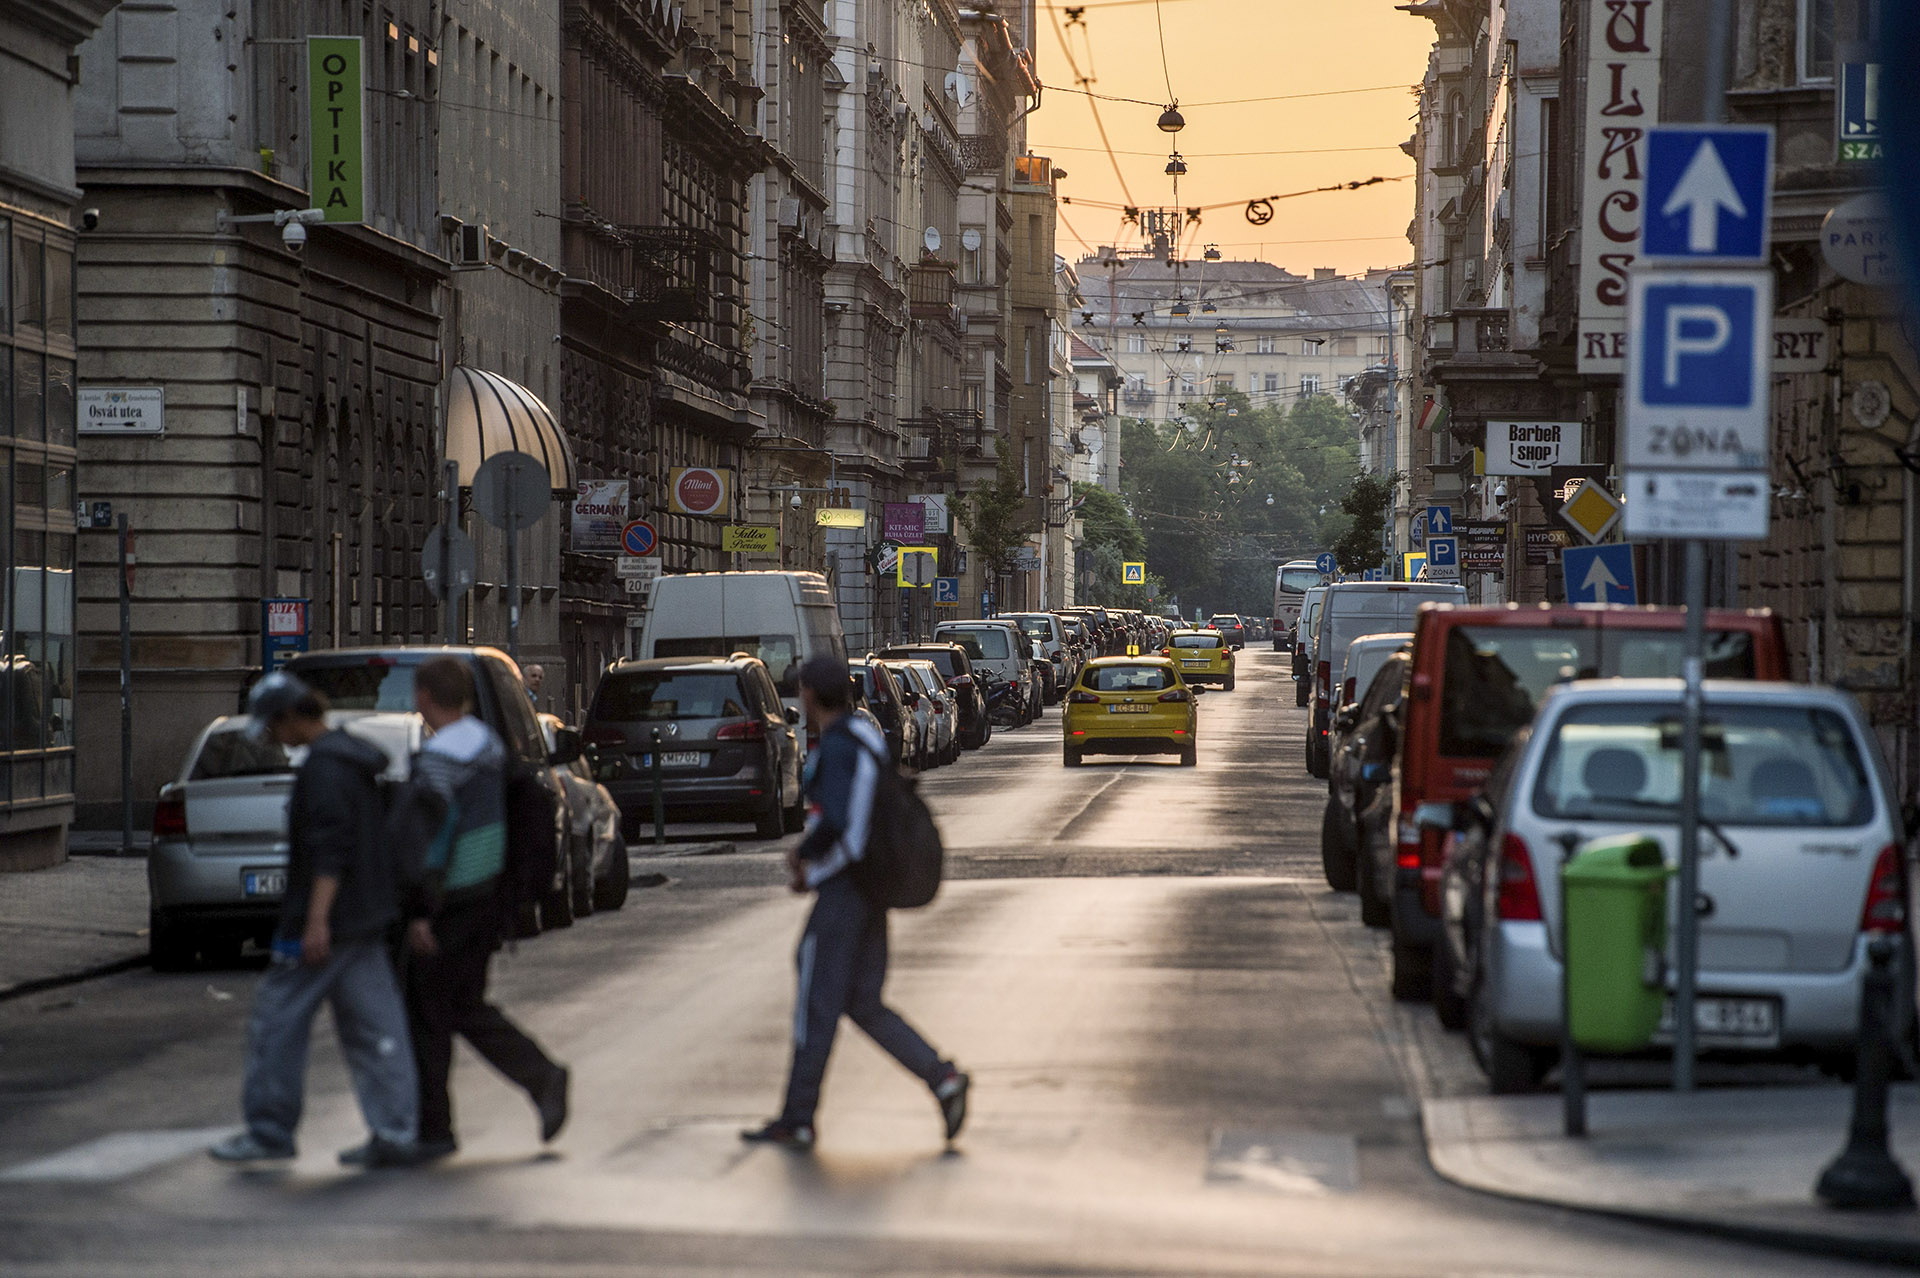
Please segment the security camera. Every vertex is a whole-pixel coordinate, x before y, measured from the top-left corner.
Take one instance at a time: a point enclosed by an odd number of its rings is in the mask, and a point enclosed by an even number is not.
[[[1503,481],[1497,483],[1493,491],[1494,501],[1504,504],[1509,498],[1508,488],[1505,482]]]
[[[304,225],[298,221],[288,221],[282,229],[283,244],[290,253],[299,254],[304,251],[308,237]]]
[[[82,210],[81,217],[82,228],[88,232],[97,229],[100,219],[100,212],[98,208],[91,207]]]
[[[802,509],[803,503],[801,496],[796,492],[790,498],[790,507],[797,510]]]

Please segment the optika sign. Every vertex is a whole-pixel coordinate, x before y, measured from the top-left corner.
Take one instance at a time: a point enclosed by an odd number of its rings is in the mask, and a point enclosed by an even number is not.
[[[1647,127],[1658,121],[1664,0],[1593,0],[1590,6],[1582,209],[1578,363],[1580,373],[1619,373],[1624,370],[1627,278],[1641,248]]]
[[[1547,475],[1554,467],[1576,464],[1581,460],[1582,424],[1576,421],[1563,422],[1488,422],[1484,469],[1488,475]]]
[[[687,467],[674,469],[670,482],[670,508],[674,513],[709,516],[726,514],[729,506],[731,473],[728,469]]]

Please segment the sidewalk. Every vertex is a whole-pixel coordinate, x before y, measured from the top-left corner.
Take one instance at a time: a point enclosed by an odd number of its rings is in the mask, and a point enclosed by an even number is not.
[[[76,856],[45,870],[0,874],[0,999],[146,962],[148,894],[144,857]]]
[[[1430,1163],[1443,1178],[1466,1187],[1502,1196],[1702,1230],[1770,1245],[1920,1265],[1920,1213],[1848,1213],[1826,1209],[1812,1195],[1817,1176],[1845,1144],[1852,1092],[1843,1086],[1714,1089],[1686,1095],[1654,1090],[1596,1092],[1589,1095],[1589,1138],[1571,1141],[1561,1135],[1561,1097],[1556,1094],[1510,1097],[1474,1096],[1424,1101],[1423,1122]],[[1920,1174],[1920,1088],[1910,1084],[1895,1087],[1890,1119],[1894,1154],[1911,1175]]]

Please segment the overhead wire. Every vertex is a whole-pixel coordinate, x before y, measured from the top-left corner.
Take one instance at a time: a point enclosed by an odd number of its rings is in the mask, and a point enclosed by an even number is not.
[[[1134,202],[1131,192],[1099,111],[1097,100],[1089,99],[1089,107],[1096,127],[1123,194],[1129,203]],[[1081,72],[1059,20],[1053,0],[1046,0],[1048,13],[1070,70],[1078,85],[1084,87],[1094,83],[1091,74]],[[1089,43],[1089,63],[1091,58]]]

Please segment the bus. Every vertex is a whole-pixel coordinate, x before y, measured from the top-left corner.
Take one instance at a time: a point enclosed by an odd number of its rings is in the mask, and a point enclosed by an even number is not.
[[[1284,563],[1277,568],[1271,617],[1273,648],[1275,652],[1290,651],[1293,643],[1294,631],[1304,594],[1310,588],[1324,584],[1325,580],[1313,559],[1298,559]]]

